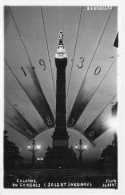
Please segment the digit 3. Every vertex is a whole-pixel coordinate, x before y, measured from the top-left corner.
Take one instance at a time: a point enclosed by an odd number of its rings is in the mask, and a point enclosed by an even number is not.
[[[68,125],[73,126],[73,124],[75,120],[73,119],[72,118],[72,122]]]
[[[83,67],[83,63],[85,59],[82,57],[80,57],[80,58],[82,65],[81,66],[77,65],[78,68],[82,68]]]

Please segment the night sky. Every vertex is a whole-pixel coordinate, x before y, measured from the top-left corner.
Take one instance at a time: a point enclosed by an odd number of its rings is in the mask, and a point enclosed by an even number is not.
[[[58,34],[61,29],[64,35],[64,43],[68,58],[68,62],[66,70],[66,110],[67,122],[75,103],[76,111],[84,103],[84,109],[73,127],[68,128],[68,132],[70,136],[69,141],[69,146],[74,146],[78,144],[80,137],[86,145],[88,150],[83,153],[85,159],[97,159],[103,148],[112,143],[114,130],[116,129],[111,128],[110,117],[111,119],[111,109],[117,100],[117,48],[113,45],[118,31],[117,26],[117,6],[110,10],[87,11],[87,7],[37,7],[14,7],[10,6],[5,8],[4,16],[5,60],[5,128],[8,132],[9,137],[20,149],[22,155],[27,159],[31,157],[31,152],[28,152],[27,147],[32,142],[31,138],[33,134],[27,132],[27,128],[22,129],[23,122],[18,121],[20,117],[23,116],[21,121],[25,119],[32,127],[34,132],[37,132],[35,139],[37,143],[41,145],[41,150],[37,153],[37,157],[43,157],[47,146],[52,146],[52,140],[51,136],[55,127],[48,128],[46,122],[42,116],[46,104],[42,94],[44,95],[51,111],[47,110],[48,117],[51,112],[55,119],[56,100],[55,96],[56,88],[56,69],[54,59],[58,44]],[[95,140],[96,145],[94,148],[83,133],[96,118],[100,113],[104,109],[101,118],[101,122],[107,126],[107,131]],[[101,67],[100,73],[96,75],[94,74],[96,67]],[[43,64],[38,63],[41,58]]]

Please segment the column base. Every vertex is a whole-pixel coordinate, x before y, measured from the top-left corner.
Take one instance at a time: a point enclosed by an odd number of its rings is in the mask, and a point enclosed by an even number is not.
[[[69,136],[67,131],[65,130],[67,129],[63,130],[65,129],[61,129],[59,132],[59,130],[55,130],[52,137],[53,139],[53,147],[68,147],[68,142]]]
[[[53,148],[52,146],[51,152],[48,153],[48,156],[46,153],[44,164],[45,162],[45,166],[48,168],[60,169],[60,168],[64,169],[68,169],[72,167],[72,168],[77,167],[77,160],[76,156],[72,154],[72,152],[68,147],[64,147],[62,146],[58,147],[54,146]]]
[[[66,128],[55,128],[55,130],[52,137],[53,139],[53,146],[52,150],[53,156],[53,165],[57,167],[57,168],[62,167],[67,167],[70,161],[69,156],[70,156],[69,153],[68,142],[69,136],[67,131]]]

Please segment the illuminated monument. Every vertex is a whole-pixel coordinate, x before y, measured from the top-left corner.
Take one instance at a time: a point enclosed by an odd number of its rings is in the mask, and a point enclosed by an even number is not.
[[[66,161],[68,164],[69,159],[69,155],[68,140],[69,138],[66,126],[66,81],[65,76],[66,78],[65,71],[67,64],[67,55],[64,47],[63,38],[63,34],[61,30],[59,33],[58,41],[58,45],[57,52],[55,55],[55,63],[57,70],[56,90],[56,125],[55,130],[52,137],[53,139],[53,153],[55,161],[61,166],[66,165]]]
[[[53,142],[53,146],[51,149],[49,146],[45,155],[44,162],[46,167],[53,168],[71,168],[76,167],[77,161],[75,153],[72,147],[69,150],[68,144],[68,140],[69,138],[66,125],[66,81],[65,76],[66,78],[65,72],[67,64],[68,59],[67,56],[64,46],[63,39],[63,34],[61,30],[59,33],[58,41],[58,45],[57,52],[55,55],[55,63],[57,70],[56,90],[56,120],[55,124],[56,124],[55,130],[52,136]]]
[[[66,85],[65,87],[66,82],[65,75],[65,71],[67,64],[67,55],[64,47],[63,40],[63,35],[62,31],[60,31],[59,36],[59,40],[58,45],[57,52],[55,55],[55,64],[57,68],[57,72],[56,89],[56,127],[53,136],[53,147],[68,147],[68,138],[69,138],[66,126]]]

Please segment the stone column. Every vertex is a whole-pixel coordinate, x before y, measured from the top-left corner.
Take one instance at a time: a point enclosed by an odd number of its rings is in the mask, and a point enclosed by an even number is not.
[[[67,64],[68,59],[67,56],[64,46],[63,41],[63,35],[62,31],[60,31],[58,41],[59,41],[58,44],[57,52],[55,55],[55,63],[57,70],[56,90],[56,127],[53,136],[52,135],[53,141],[53,147],[68,147],[68,138],[69,138],[66,126],[66,81],[65,76],[66,78],[65,71]]]

